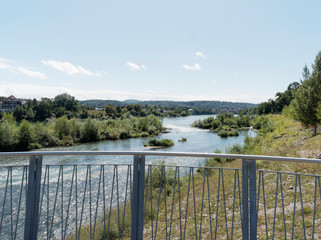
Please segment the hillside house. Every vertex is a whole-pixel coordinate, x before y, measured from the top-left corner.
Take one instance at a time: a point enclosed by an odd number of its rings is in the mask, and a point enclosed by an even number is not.
[[[24,102],[17,99],[12,95],[8,97],[0,97],[0,111],[4,112],[8,112],[9,110],[14,111],[17,106],[21,106],[25,103]]]

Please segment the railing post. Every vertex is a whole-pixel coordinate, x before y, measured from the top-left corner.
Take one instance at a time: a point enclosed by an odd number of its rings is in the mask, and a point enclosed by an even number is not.
[[[249,239],[253,240],[257,239],[257,223],[256,200],[257,202],[256,195],[256,160],[242,160],[242,206],[243,210],[242,215],[242,238],[245,240]]]
[[[25,225],[24,232],[24,240],[37,240],[38,225],[39,211],[40,189],[41,180],[42,160],[42,156],[30,156],[29,164],[28,179],[28,185],[26,199]]]
[[[133,195],[131,199],[131,240],[142,240],[143,238],[144,217],[143,213],[145,212],[143,211],[144,205],[144,197],[145,175],[145,156],[143,155],[134,155],[134,161],[133,184]]]

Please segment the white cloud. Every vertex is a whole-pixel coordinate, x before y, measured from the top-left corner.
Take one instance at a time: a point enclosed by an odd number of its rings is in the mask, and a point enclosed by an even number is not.
[[[34,71],[32,71],[22,67],[19,67],[15,69],[21,73],[33,78],[46,79],[46,75],[42,73]]]
[[[5,70],[6,69],[10,69],[11,67],[11,66],[5,63],[0,61],[0,69]]]
[[[0,61],[3,62],[7,62],[14,63],[14,61],[8,59],[2,58],[0,58]]]
[[[206,55],[204,55],[200,52],[197,52],[195,53],[196,57],[201,58],[205,60],[208,59],[204,56]]]
[[[46,79],[46,75],[42,73],[30,70],[26,68],[22,67],[17,67],[11,64],[7,64],[9,63],[13,63],[15,62],[7,59],[1,58],[0,59],[0,69],[4,70],[8,70],[15,73],[18,72],[19,72],[32,78]]]
[[[215,84],[218,82],[215,80],[212,81],[214,85]]]
[[[80,66],[76,66],[68,62],[64,62],[53,60],[41,60],[41,62],[45,65],[49,66],[59,71],[64,72],[73,77],[86,76],[94,76],[99,77],[102,75],[99,73],[94,73],[87,70]]]
[[[140,70],[142,69],[147,70],[147,67],[144,65],[142,65],[140,66],[134,63],[128,61],[127,63],[126,61],[126,66],[128,66],[130,70],[134,71],[135,70]]]
[[[189,70],[201,70],[201,68],[199,64],[197,63],[193,64],[195,65],[186,65],[186,64],[182,66],[184,69]]]

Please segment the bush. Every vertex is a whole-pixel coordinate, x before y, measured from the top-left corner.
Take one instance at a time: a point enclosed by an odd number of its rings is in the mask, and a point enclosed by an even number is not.
[[[29,150],[29,146],[33,141],[33,134],[31,126],[29,122],[25,120],[23,120],[19,127],[18,138],[18,146],[19,150]]]
[[[156,146],[165,147],[169,147],[174,145],[174,142],[172,140],[168,139],[163,139],[159,140],[155,139],[151,139],[150,141],[149,139],[148,146]]]
[[[99,139],[98,129],[98,125],[96,121],[89,118],[83,123],[81,130],[81,141],[84,142],[89,142],[98,141]]]
[[[218,135],[219,136],[225,138],[229,136],[229,133],[226,131],[220,131]]]

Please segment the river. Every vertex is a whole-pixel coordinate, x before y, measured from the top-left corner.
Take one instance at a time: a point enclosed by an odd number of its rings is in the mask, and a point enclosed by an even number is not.
[[[155,150],[160,151],[185,152],[190,152],[213,153],[216,149],[220,149],[224,153],[227,148],[235,144],[243,145],[244,141],[244,137],[248,135],[252,137],[256,136],[256,132],[252,130],[247,130],[239,131],[239,137],[220,138],[217,132],[190,127],[195,120],[202,119],[216,115],[197,115],[199,116],[194,116],[171,118],[163,118],[163,126],[169,129],[169,133],[160,134],[159,136],[142,138],[134,138],[123,140],[119,140],[115,141],[111,140],[82,144],[66,147],[57,147],[40,149],[36,151],[151,151]],[[91,164],[114,163],[132,163],[132,157],[124,156],[56,156],[52,157],[44,156],[44,164]],[[167,148],[152,149],[143,147],[144,143],[154,138],[159,139],[168,138],[174,141],[174,146]],[[26,163],[26,158],[13,157],[15,158],[11,158],[1,159],[1,165],[20,165]],[[184,159],[176,158],[172,159],[167,157],[173,164],[173,160],[177,164],[184,164],[198,166],[199,164],[199,159]],[[151,162],[155,161],[155,157],[148,157],[146,162]],[[178,142],[182,138],[187,138],[187,142]]]
[[[50,233],[54,239],[60,239],[64,216],[70,214],[66,221],[70,227],[65,230],[68,234],[74,234],[77,217],[82,216],[84,224],[89,224],[95,214],[93,206],[99,206],[99,213],[103,212],[104,200],[97,192],[101,187],[99,178],[101,167],[93,164],[133,164],[133,156],[43,156],[44,165],[52,165],[48,167],[43,167],[41,193],[39,233],[40,238],[44,238]],[[142,145],[153,138],[161,139],[166,138],[172,139],[175,143],[173,147],[157,149],[157,151],[190,152],[212,153],[216,149],[220,149],[224,153],[226,148],[235,144],[243,145],[245,136],[249,135],[253,137],[257,134],[253,130],[241,131],[238,137],[220,138],[216,132],[194,128],[190,126],[196,119],[203,119],[211,115],[183,117],[163,119],[163,124],[170,132],[154,137],[136,138],[114,141],[103,141],[66,147],[60,147],[40,149],[36,151],[154,151],[154,149],[146,148]],[[26,167],[20,166],[28,164],[28,157],[1,157],[0,180],[0,205],[3,209],[1,220],[4,231],[0,232],[0,239],[9,239],[15,227],[18,239],[22,238],[23,233],[26,190]],[[164,161],[168,164],[191,166],[199,166],[205,159],[191,158],[159,157],[147,156],[146,163],[152,163],[158,160]],[[124,205],[126,189],[126,177],[128,167],[118,165],[117,170],[117,190],[119,190],[119,203]],[[110,202],[110,196],[115,169],[115,165],[105,165],[104,169],[106,180],[106,203]],[[82,164],[77,167],[76,176],[78,191],[71,187],[74,180],[73,169],[75,164]],[[10,224],[12,220],[20,218],[17,225]],[[178,142],[182,138],[187,138],[187,142]],[[117,207],[115,199],[110,206]],[[56,165],[65,164],[63,168]],[[90,188],[86,188],[88,180]],[[88,178],[88,168],[91,174]],[[184,173],[184,169],[182,169],[181,177]],[[3,167],[8,165],[16,167]],[[72,205],[67,202],[72,200]],[[92,164],[89,168],[86,164]]]

